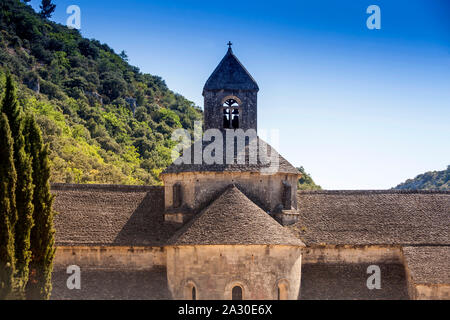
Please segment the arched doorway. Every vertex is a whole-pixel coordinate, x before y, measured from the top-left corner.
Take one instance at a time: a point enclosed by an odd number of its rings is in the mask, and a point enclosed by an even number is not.
[[[198,294],[196,285],[191,281],[190,281],[185,285],[184,290],[184,299],[189,300],[197,300],[198,298]]]
[[[192,300],[197,300],[196,293],[196,288],[194,285],[192,288]]]
[[[242,287],[241,287],[237,285],[232,288],[232,300],[243,300],[243,292]]]
[[[289,292],[289,284],[287,280],[283,279],[279,281],[278,282],[276,288],[276,296],[277,300],[288,300]]]

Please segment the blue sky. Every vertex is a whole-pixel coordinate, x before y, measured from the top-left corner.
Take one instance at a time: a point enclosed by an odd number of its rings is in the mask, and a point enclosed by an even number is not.
[[[203,107],[202,87],[226,51],[226,43],[231,39],[234,52],[259,84],[258,129],[280,129],[280,152],[295,166],[303,165],[316,181],[327,189],[386,189],[426,171],[443,169],[450,164],[450,42],[450,2],[445,0],[401,1],[350,0],[334,1],[225,1],[119,1],[59,0],[53,20],[64,24],[67,18],[66,8],[74,3],[81,8],[81,32],[85,37],[97,39],[118,51],[126,50],[132,65],[138,66],[142,71],[163,77],[170,88]],[[366,8],[374,3],[381,8],[381,30],[368,30]],[[40,1],[32,0],[35,9]]]

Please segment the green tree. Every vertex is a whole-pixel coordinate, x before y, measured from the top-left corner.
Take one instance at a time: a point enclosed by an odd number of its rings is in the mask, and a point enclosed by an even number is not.
[[[25,132],[27,151],[32,158],[34,193],[33,202],[34,208],[33,215],[34,225],[31,231],[31,246],[32,258],[30,264],[30,275],[26,290],[27,299],[44,300],[49,299],[51,291],[51,275],[53,267],[53,260],[55,251],[54,246],[54,236],[55,232],[53,222],[54,213],[52,208],[53,200],[53,196],[50,191],[50,166],[48,156],[48,145],[44,145],[41,133],[33,115],[28,115],[26,119]]]
[[[417,176],[413,179],[409,179],[393,189],[404,190],[435,190],[450,191],[450,164],[446,170],[438,171],[431,171],[421,174]]]
[[[14,165],[13,153],[13,142],[7,118],[3,113],[0,113],[0,150],[1,154],[0,159],[0,300],[7,298],[11,293],[13,289],[13,281],[15,266],[13,225],[17,218],[17,213],[15,209],[15,188],[17,176]]]
[[[18,103],[16,95],[16,89],[11,74],[7,73],[6,80],[5,92],[1,107],[1,111],[5,114],[8,119],[12,137],[14,141],[13,145],[14,155],[14,163],[17,174],[17,181],[15,193],[17,213],[17,219],[14,230],[15,242],[16,274],[19,295],[23,296],[24,291],[28,278],[28,267],[31,256],[30,245],[30,233],[33,223],[32,217],[33,209],[32,201],[33,197],[32,169],[30,156],[25,153],[25,142],[23,134],[23,116]]]
[[[300,172],[302,175],[299,180],[298,183],[298,189],[301,190],[320,190],[322,189],[321,186],[316,184],[312,178],[308,173],[307,174],[305,170],[302,165],[301,167],[297,168]]]
[[[125,50],[122,50],[120,54],[119,55],[124,61],[128,62],[128,56]]]
[[[20,85],[20,101],[25,101],[27,111],[34,113],[43,134],[44,141],[50,144],[50,160],[52,167],[52,182],[68,183],[77,181],[87,183],[160,184],[159,174],[168,164],[167,150],[171,147],[170,133],[180,126],[191,131],[195,120],[202,119],[201,110],[182,96],[171,91],[161,77],[143,73],[124,60],[126,52],[120,56],[113,49],[97,40],[84,39],[79,32],[44,18],[29,6],[18,0],[2,0],[0,4],[0,30],[8,32],[0,32],[0,82],[4,83],[4,69],[9,69],[25,86]],[[141,109],[135,116],[124,98],[135,98]],[[87,128],[91,134],[84,134],[80,126]],[[171,112],[158,111],[165,108]]]
[[[126,82],[117,74],[109,72],[111,73],[105,73],[104,78],[101,82],[102,85],[101,92],[102,93],[107,96],[111,99],[111,101],[121,96],[125,93],[126,89]]]
[[[53,4],[51,0],[42,0],[41,2],[40,9],[41,9],[40,13],[41,17],[46,18],[50,18],[55,10],[56,6],[57,5]]]

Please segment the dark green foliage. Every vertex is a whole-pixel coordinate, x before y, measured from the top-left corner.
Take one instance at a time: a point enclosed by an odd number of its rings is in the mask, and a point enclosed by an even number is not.
[[[393,189],[402,190],[435,190],[450,191],[450,166],[448,166],[446,170],[438,171],[432,171],[424,173],[419,175],[413,179],[409,179],[405,182],[400,184]]]
[[[27,151],[32,158],[34,192],[33,203],[34,210],[33,215],[34,226],[31,230],[31,245],[32,259],[29,266],[30,271],[30,275],[26,290],[26,295],[27,299],[40,299],[44,300],[49,299],[51,290],[51,274],[53,266],[54,248],[54,237],[53,218],[54,214],[52,209],[53,197],[50,192],[50,168],[48,156],[48,146],[44,146],[40,130],[33,116],[28,114],[25,127]]]
[[[1,111],[7,116],[12,134],[13,138],[14,137],[20,134],[22,129],[22,121],[21,114],[17,99],[16,93],[16,89],[11,74],[7,72],[6,78],[5,89],[5,93],[2,100],[1,107]],[[23,146],[23,141],[15,141],[15,143],[22,143],[18,147]]]
[[[80,53],[84,56],[88,58],[96,59],[99,57],[100,51],[100,50],[94,43],[87,39],[81,39],[78,43],[78,48]]]
[[[35,114],[36,120],[42,131],[44,142],[50,145],[50,164],[52,168],[51,182],[85,183],[159,184],[159,173],[171,162],[170,149],[173,145],[170,136],[174,129],[182,127],[193,131],[194,121],[202,119],[200,109],[182,96],[171,91],[160,77],[141,73],[138,68],[127,64],[125,53],[120,56],[105,44],[83,38],[78,31],[42,18],[29,6],[16,0],[3,0],[0,4],[0,77],[5,69],[9,69],[19,81],[19,99],[26,110]],[[41,88],[37,92],[37,82]]]
[[[56,5],[53,4],[51,0],[43,0],[41,1],[40,10],[41,8],[40,15],[44,18],[50,18],[54,11],[55,11]]]
[[[124,61],[128,61],[128,56],[124,50],[123,49],[119,55]]]
[[[5,93],[2,101],[1,110],[6,116],[9,122],[14,143],[14,163],[17,174],[16,194],[17,220],[14,231],[15,237],[15,251],[16,263],[17,281],[19,294],[23,293],[24,287],[28,278],[28,266],[31,255],[30,249],[30,233],[33,222],[32,220],[33,204],[32,205],[33,192],[31,158],[25,151],[25,142],[23,134],[23,124],[24,126],[23,116],[16,98],[16,90],[11,75],[7,73]]]
[[[7,118],[3,113],[0,113],[0,203],[0,300],[3,300],[9,296],[13,289],[13,279],[15,267],[14,246],[14,237],[13,233],[14,227],[14,223],[17,219],[17,213],[15,207],[15,187],[17,178],[13,158],[13,142]]]
[[[298,168],[297,168],[302,174],[302,175],[298,182],[298,189],[301,190],[320,190],[322,189],[320,185],[316,185],[315,183],[309,174],[305,172],[304,168],[302,166]]]
[[[52,202],[53,198],[50,192],[50,166],[48,156],[48,146],[44,146],[41,132],[32,114],[24,118],[16,98],[16,91],[11,75],[7,73],[4,97],[1,106],[0,133],[0,144],[2,155],[0,159],[0,176],[1,180],[0,201],[0,298],[5,298],[7,294],[15,298],[48,299],[51,291],[51,276],[54,253],[54,236]],[[14,296],[10,293],[12,287],[14,287]],[[15,270],[14,282],[12,275]],[[9,130],[9,123],[13,129]]]
[[[112,101],[116,99],[121,96],[123,96],[126,91],[127,87],[126,83],[120,76],[116,74],[111,72],[108,72],[103,75],[103,80],[102,78],[101,83],[102,87],[100,93],[104,94],[105,95]]]

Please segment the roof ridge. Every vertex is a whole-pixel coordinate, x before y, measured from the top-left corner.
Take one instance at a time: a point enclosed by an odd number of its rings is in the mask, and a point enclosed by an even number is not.
[[[163,186],[132,185],[110,184],[81,184],[59,183],[51,183],[51,190],[57,191],[64,190],[76,190],[99,191],[106,191],[129,192],[133,192],[131,191],[137,192],[150,191],[154,190],[163,189]]]
[[[298,190],[298,193],[305,194],[363,194],[450,194],[450,191],[444,190],[400,190],[388,189],[384,190],[380,189],[381,190]]]
[[[301,174],[298,170],[272,146],[257,135],[257,160],[255,164],[251,163],[250,158],[249,142],[246,140],[243,150],[239,149],[239,144],[233,140],[233,164],[226,164],[227,154],[226,139],[223,139],[223,164],[207,164],[203,160],[201,164],[185,164],[187,163],[176,164],[173,161],[167,168],[163,170],[162,174],[172,173],[191,172],[259,172],[263,169],[265,170],[271,168],[272,162],[266,163],[262,161],[260,156],[261,146],[266,146],[266,152],[270,151],[270,155],[273,152],[278,156],[278,167],[273,167],[275,173]],[[240,152],[244,152],[245,156],[244,163],[240,165],[237,161],[237,154]],[[195,151],[194,142],[186,149],[186,152],[190,152],[193,160],[193,152]],[[202,141],[202,151],[211,143],[207,141]]]

